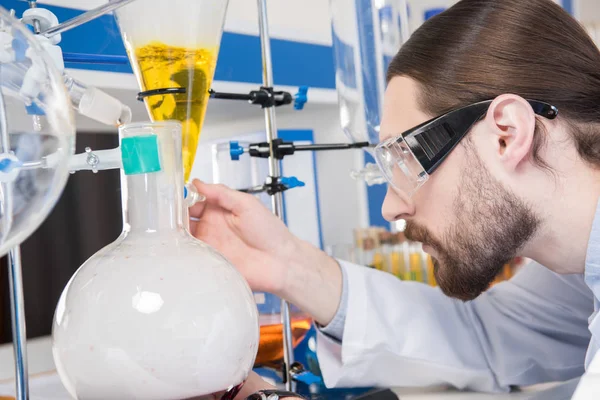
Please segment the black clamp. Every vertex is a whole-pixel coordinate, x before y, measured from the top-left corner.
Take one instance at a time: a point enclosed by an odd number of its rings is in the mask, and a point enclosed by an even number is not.
[[[294,103],[295,110],[302,110],[308,99],[307,95],[308,87],[303,86],[299,88],[298,93],[294,96],[288,92],[282,91],[276,91],[271,87],[262,87],[258,90],[252,91],[248,94],[217,92],[211,88],[208,93],[210,98],[230,100],[240,100],[247,101],[251,104],[256,104],[261,105],[261,108],[277,107]],[[147,97],[161,95],[165,95],[186,94],[186,87],[173,87],[171,88],[164,88],[149,90],[138,93],[137,100],[142,101]]]
[[[302,187],[306,184],[295,177],[274,177],[268,176],[264,184],[250,188],[246,189],[242,189],[239,191],[251,194],[256,194],[265,192],[269,195],[272,196],[277,193],[283,192],[287,190],[292,189],[296,187]]]
[[[367,147],[371,146],[369,142],[364,142],[344,144],[320,144],[298,145],[291,142],[285,142],[281,139],[275,139],[272,141],[273,151],[273,155],[276,159],[281,160],[286,156],[292,155],[297,151],[313,151],[336,150],[354,149]],[[237,161],[244,152],[248,152],[251,157],[268,158],[271,153],[269,142],[256,143],[250,144],[246,150],[236,141],[230,141],[230,156],[232,160]]]
[[[172,88],[165,88],[149,90],[143,92],[139,92],[137,96],[137,101],[143,101],[147,97],[162,95],[185,94],[187,90],[185,87],[174,87]]]
[[[209,90],[210,98],[230,100],[242,100],[247,101],[251,104],[258,104],[263,108],[276,107],[290,104],[294,101],[294,97],[290,93],[283,91],[276,91],[271,87],[260,87],[259,90],[252,91],[248,94],[217,92],[212,89]]]

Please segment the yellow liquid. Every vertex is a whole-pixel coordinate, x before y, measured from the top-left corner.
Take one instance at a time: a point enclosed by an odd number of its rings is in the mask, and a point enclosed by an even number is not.
[[[431,256],[427,255],[427,283],[431,286],[437,286],[434,273],[434,265]]]
[[[419,282],[423,282],[423,270],[421,257],[421,253],[410,253],[410,280]]]
[[[211,86],[217,59],[217,48],[211,48],[189,49],[169,46],[156,42],[136,49],[134,59],[136,72],[143,91],[168,88],[186,88],[186,94],[171,94],[150,96],[145,98],[146,105],[153,121],[176,120],[182,122],[182,151],[184,178],[186,183],[189,179],[195,156],[207,106],[210,86]]]
[[[405,269],[404,254],[397,252],[393,252],[391,255],[391,270],[392,274],[401,279],[405,279],[404,273]]]
[[[380,253],[375,253],[374,257],[373,258],[373,265],[376,269],[381,271],[385,271],[386,267],[385,259],[383,255]]]

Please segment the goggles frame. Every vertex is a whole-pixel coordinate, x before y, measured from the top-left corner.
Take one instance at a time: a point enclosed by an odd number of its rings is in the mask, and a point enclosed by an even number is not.
[[[441,164],[466,135],[470,132],[471,128],[485,116],[493,100],[487,100],[452,110],[425,122],[399,135],[386,140],[376,146],[374,153],[377,164],[388,183],[398,191],[405,193],[410,197],[428,178]],[[546,102],[534,100],[527,100],[536,115],[552,120],[558,116],[558,108]],[[394,182],[392,167],[398,167],[409,181],[412,180],[413,189],[399,188]],[[422,171],[414,171],[420,166]]]

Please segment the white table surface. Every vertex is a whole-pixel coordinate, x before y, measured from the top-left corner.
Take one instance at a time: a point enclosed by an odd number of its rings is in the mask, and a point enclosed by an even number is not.
[[[445,388],[429,388],[423,389],[399,388],[394,390],[402,400],[518,400],[568,400],[561,392],[564,391],[566,385],[548,384],[525,388],[521,392],[506,394],[490,394],[459,392]],[[30,379],[31,400],[67,400],[66,393],[57,380],[52,354],[50,337],[35,338],[28,341],[28,364]],[[12,345],[0,345],[0,396],[14,395],[14,358]],[[51,388],[52,394],[44,393],[44,388]]]

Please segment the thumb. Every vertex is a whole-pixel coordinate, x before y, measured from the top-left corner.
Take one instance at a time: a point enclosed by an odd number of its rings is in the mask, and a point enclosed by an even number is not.
[[[248,194],[237,191],[220,184],[208,184],[195,179],[193,183],[199,193],[206,197],[206,201],[194,205],[190,210],[190,215],[195,216],[200,216],[207,205],[212,204],[231,212],[235,214],[239,214],[246,210],[255,199],[254,197]]]

